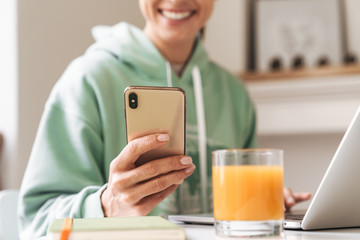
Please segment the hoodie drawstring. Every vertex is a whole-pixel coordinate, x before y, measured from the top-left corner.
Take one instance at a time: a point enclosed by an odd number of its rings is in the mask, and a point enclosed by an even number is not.
[[[168,87],[172,87],[173,86],[172,83],[172,69],[170,64],[167,60],[166,65],[167,81],[167,83]]]
[[[207,140],[206,133],[206,127],[204,106],[202,86],[202,81],[200,71],[198,66],[195,66],[192,70],[192,76],[194,88],[195,101],[196,107],[197,120],[198,136],[199,160],[200,164],[200,173],[201,195],[202,204],[203,208],[202,211],[206,213],[210,212],[209,211],[208,194],[207,169],[207,159],[206,138]],[[170,63],[166,61],[167,83],[168,87],[172,87],[172,69]]]
[[[206,138],[207,140],[206,133],[206,125],[205,120],[204,103],[203,98],[202,83],[200,71],[197,65],[192,69],[192,73],[194,88],[195,99],[197,116],[198,138],[199,155],[200,165],[200,175],[201,191],[201,195],[203,210],[205,213],[209,212],[208,194],[207,173],[207,159]]]

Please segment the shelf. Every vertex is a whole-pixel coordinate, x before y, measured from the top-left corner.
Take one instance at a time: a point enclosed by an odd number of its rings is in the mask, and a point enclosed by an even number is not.
[[[331,76],[338,76],[349,75],[360,74],[360,64],[353,65],[341,66],[323,67],[311,69],[307,69],[287,71],[283,71],[263,73],[255,73],[251,72],[243,73],[238,74],[238,77],[246,82],[257,81],[266,81],[283,80],[301,78],[307,78],[311,77],[312,78],[317,77],[323,78]]]
[[[319,70],[293,72],[288,74],[258,74],[246,75],[251,77],[246,78],[245,84],[256,107],[258,118],[258,135],[281,135],[304,134],[313,134],[344,133],[347,127],[360,104],[360,66],[350,66],[348,67],[323,69]]]

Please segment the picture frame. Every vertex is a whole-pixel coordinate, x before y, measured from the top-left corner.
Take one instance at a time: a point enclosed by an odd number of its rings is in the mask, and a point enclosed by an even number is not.
[[[339,0],[255,0],[254,7],[254,40],[255,70],[262,72],[266,72],[278,70],[289,70],[303,68],[310,68],[327,65],[339,65],[343,62],[344,50],[344,44],[342,30],[342,13]]]
[[[344,29],[346,34],[344,34],[344,38],[346,49],[345,47],[344,60],[345,64],[359,64],[360,60],[360,33],[359,29],[360,23],[360,15],[357,13],[360,8],[360,0],[348,0],[345,2],[343,2],[344,16]]]

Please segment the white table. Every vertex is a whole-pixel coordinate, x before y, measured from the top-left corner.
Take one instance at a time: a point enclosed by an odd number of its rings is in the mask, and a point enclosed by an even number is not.
[[[258,238],[258,240],[279,240],[283,239],[288,240],[345,240],[360,240],[360,228],[350,228],[348,229],[325,230],[313,231],[295,231],[285,230],[281,237],[265,238]],[[237,239],[235,238],[220,238],[216,236],[215,231],[213,226],[197,225],[182,225],[185,229],[187,237],[187,240],[213,240],[228,239],[226,240]],[[257,240],[256,238],[252,238],[252,240]]]
[[[360,228],[350,228],[348,229],[325,230],[313,231],[293,231],[287,230],[283,232],[282,236],[278,237],[266,238],[252,238],[252,240],[360,240]],[[216,236],[215,231],[213,226],[199,225],[181,225],[186,230],[187,240],[231,240],[237,238],[221,238]],[[47,240],[47,237],[37,238],[36,240]]]

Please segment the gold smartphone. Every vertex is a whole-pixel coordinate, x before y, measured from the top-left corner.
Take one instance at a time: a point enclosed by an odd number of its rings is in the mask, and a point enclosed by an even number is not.
[[[185,155],[185,141],[186,103],[185,92],[181,88],[169,87],[130,86],[126,88],[124,92],[127,141],[128,142],[135,138],[156,132],[157,129],[162,129],[168,132],[170,136],[169,142],[161,147],[142,154],[135,164],[138,166],[155,159],[163,158],[175,155]]]

